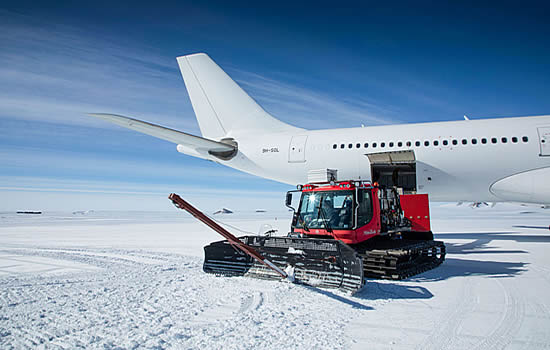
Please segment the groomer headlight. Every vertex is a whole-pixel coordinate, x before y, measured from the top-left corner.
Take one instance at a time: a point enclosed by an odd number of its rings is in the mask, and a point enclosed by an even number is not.
[[[300,184],[296,186],[297,190],[300,191],[302,190],[302,184],[301,186]]]

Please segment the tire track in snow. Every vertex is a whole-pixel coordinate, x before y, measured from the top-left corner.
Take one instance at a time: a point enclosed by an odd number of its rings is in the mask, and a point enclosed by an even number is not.
[[[438,322],[434,324],[433,331],[429,333],[425,341],[418,345],[415,349],[453,349],[457,347],[456,343],[459,337],[458,333],[460,329],[461,324],[464,320],[468,312],[474,309],[478,301],[473,292],[474,288],[474,283],[462,283],[460,292],[456,298],[456,302],[445,309],[450,312],[445,312]]]
[[[166,267],[145,264],[114,256],[125,252],[117,250],[113,255],[107,250],[100,251],[96,250],[89,251],[77,250],[69,252],[56,252],[49,250],[32,249],[27,251],[18,249],[17,255],[44,256],[57,259],[83,262],[104,268],[93,273],[82,271],[51,276],[31,275],[11,276],[0,278],[2,309],[6,306],[10,309],[4,320],[11,325],[0,339],[0,349],[19,348],[34,348],[43,344],[72,344],[66,348],[83,347],[96,347],[100,344],[122,344],[117,332],[131,334],[137,339],[146,334],[150,335],[148,341],[141,345],[152,347],[158,345],[152,334],[156,335],[166,333],[170,328],[166,318],[175,302],[174,297],[168,297],[165,302],[157,292],[164,288],[170,290],[168,294],[177,296],[180,277],[190,271],[197,274],[201,264],[189,262],[198,259],[172,255],[159,254],[162,260],[167,261]],[[145,312],[139,305],[147,305],[149,312]],[[182,266],[178,271],[173,265]],[[93,333],[102,334],[96,337]],[[129,342],[127,347],[133,344]]]
[[[512,342],[515,335],[516,335],[522,324],[525,314],[523,298],[517,294],[516,290],[511,284],[507,287],[502,283],[500,279],[495,279],[504,295],[504,312],[499,322],[492,332],[475,346],[471,349],[504,349]]]
[[[164,348],[168,347],[192,349],[211,348],[275,348],[296,349],[303,348],[305,343],[312,348],[344,349],[346,345],[343,331],[354,313],[352,306],[343,303],[337,298],[296,285],[238,277],[226,278],[205,274],[202,270],[202,259],[172,254],[158,253],[160,264],[148,264],[132,257],[135,251],[116,249],[82,249],[55,251],[33,246],[32,250],[21,249],[16,254],[41,256],[90,264],[102,268],[95,271],[74,272],[57,275],[21,275],[0,277],[0,295],[7,319],[0,322],[8,324],[7,331],[12,332],[0,338],[0,349],[47,347],[84,348]],[[147,257],[157,254],[139,252]],[[12,305],[7,311],[3,305]]]
[[[547,303],[547,298],[545,298],[543,302],[539,302],[530,300],[530,311],[535,313],[535,317],[539,320],[543,320],[548,321],[550,313],[549,307]],[[529,269],[534,271],[537,275],[545,281],[548,288],[550,285],[550,269],[543,266],[533,264],[531,264]],[[533,334],[529,331],[527,340],[522,347],[524,349],[529,349],[533,348],[533,344],[537,344],[537,340]],[[550,346],[547,342],[543,347],[548,349]],[[542,347],[539,342],[537,347]],[[548,340],[549,336],[547,333],[546,337]]]
[[[245,295],[244,297],[236,296],[228,297],[224,295],[219,298],[204,311],[197,315],[193,322],[200,325],[216,323],[233,319],[237,321],[246,316],[247,313],[259,310],[264,302],[264,293],[260,291],[255,291],[250,294]]]
[[[241,306],[237,312],[239,314],[243,314],[250,311],[255,311],[259,309],[262,305],[264,302],[265,297],[263,292],[255,292],[251,294],[253,295],[249,295],[245,297],[241,304]]]

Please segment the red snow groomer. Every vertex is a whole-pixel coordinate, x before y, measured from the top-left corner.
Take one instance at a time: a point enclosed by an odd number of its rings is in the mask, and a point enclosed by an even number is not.
[[[184,209],[224,236],[226,240],[214,242],[205,247],[204,272],[222,275],[243,275],[268,279],[288,277],[302,283],[327,288],[335,288],[355,292],[363,286],[365,276],[379,278],[402,279],[436,267],[445,260],[445,247],[443,242],[433,240],[430,224],[428,195],[422,194],[412,194],[400,195],[396,188],[380,188],[363,181],[333,181],[329,183],[315,183],[298,186],[298,190],[287,192],[286,205],[294,211],[290,234],[285,237],[267,235],[235,237],[176,195],[171,195],[170,199],[180,208]],[[301,192],[301,198],[297,209],[292,208],[292,192]]]
[[[365,276],[393,279],[403,279],[438,266],[445,260],[445,247],[442,241],[434,241],[430,226],[429,201],[427,194],[400,194],[396,188],[381,188],[362,181],[343,181],[326,184],[310,184],[299,187],[301,194],[300,205],[293,218],[291,234],[301,237],[320,238],[332,238],[343,242],[355,250],[362,259]],[[287,195],[287,205],[290,206],[290,191]]]

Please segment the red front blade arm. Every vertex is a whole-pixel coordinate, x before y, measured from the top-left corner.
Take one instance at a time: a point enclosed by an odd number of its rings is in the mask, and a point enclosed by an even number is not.
[[[177,208],[182,209],[188,212],[193,216],[211,228],[229,241],[232,246],[240,250],[276,272],[284,278],[288,277],[287,273],[286,273],[270,261],[261,256],[255,249],[243,243],[236,237],[222,227],[203,213],[181,198],[178,194],[172,193],[168,197]]]

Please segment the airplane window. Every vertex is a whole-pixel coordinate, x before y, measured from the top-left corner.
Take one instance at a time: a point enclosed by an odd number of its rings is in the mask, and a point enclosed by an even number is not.
[[[439,142],[436,140],[434,140],[433,143],[434,146],[438,146]]]
[[[376,143],[372,143],[372,147],[375,148],[377,147],[377,143],[375,142]]]
[[[415,144],[417,147],[421,145],[420,141],[416,141]]]
[[[352,148],[354,146],[350,143],[348,146],[348,148]]]
[[[365,143],[364,146],[364,148],[368,148],[368,143]]]
[[[341,149],[345,148],[345,145],[343,144],[342,143],[340,147]]]
[[[518,138],[516,137],[512,137],[512,141],[513,143],[517,143],[518,142]]]
[[[444,146],[447,146],[448,145],[448,141],[447,140],[443,140],[443,142],[442,142]]]
[[[394,145],[393,141],[392,143],[391,141],[389,144],[389,147],[393,147]]]
[[[502,143],[507,143],[507,138],[506,137],[502,137],[501,139]]]
[[[459,144],[458,143],[458,141],[456,140],[452,140],[452,144],[455,145]]]
[[[383,147],[381,148],[385,147],[385,143],[383,142],[381,142],[380,147]]]
[[[462,144],[465,145],[467,144],[467,140],[466,139],[462,139]]]
[[[471,143],[475,145],[476,143],[477,145],[477,139],[473,138],[471,141]]]
[[[486,138],[482,138],[481,140],[482,144],[486,144],[487,143],[487,139]]]
[[[333,147],[333,149],[336,149],[337,148],[337,144],[334,144]]]
[[[359,144],[358,142],[356,145],[356,148],[360,148],[361,146],[360,142]]]
[[[397,147],[402,147],[403,144],[400,140],[397,145],[399,146]]]
[[[411,147],[412,143],[411,141],[407,141],[406,145],[408,146],[406,147]]]
[[[424,144],[425,146],[429,146],[429,141],[425,141]]]
[[[497,143],[497,138],[492,138],[491,141],[494,145],[495,144]]]
[[[528,137],[527,136],[523,136],[522,139],[523,142],[528,142]]]

